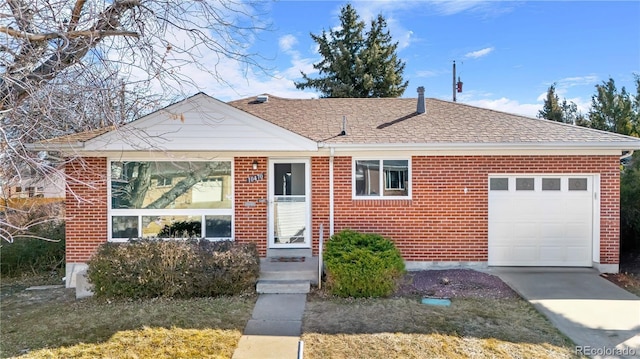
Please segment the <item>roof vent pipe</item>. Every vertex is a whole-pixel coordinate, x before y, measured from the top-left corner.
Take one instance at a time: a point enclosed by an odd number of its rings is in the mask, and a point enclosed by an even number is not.
[[[421,86],[417,88],[418,96],[417,111],[415,111],[419,114],[425,113],[426,111],[425,99],[424,95],[425,87]]]
[[[339,135],[340,136],[345,136],[346,134],[346,116],[343,116],[342,126],[342,130]]]

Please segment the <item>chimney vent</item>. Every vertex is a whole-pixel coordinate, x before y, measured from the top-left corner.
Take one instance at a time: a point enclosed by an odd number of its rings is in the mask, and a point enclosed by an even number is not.
[[[260,95],[256,97],[256,101],[259,103],[264,103],[268,102],[268,95]]]
[[[424,95],[425,87],[421,86],[417,88],[418,96],[417,111],[415,111],[419,114],[425,113],[426,111],[425,99]]]

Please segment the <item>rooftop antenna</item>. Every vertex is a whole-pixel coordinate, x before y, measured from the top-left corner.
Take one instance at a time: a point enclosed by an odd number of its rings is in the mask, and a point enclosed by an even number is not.
[[[462,91],[462,87],[463,83],[460,81],[460,77],[458,75],[456,83],[456,68],[455,59],[453,62],[453,79],[452,83],[453,97],[453,102],[457,101],[456,97],[456,93],[461,93]]]
[[[456,68],[455,59],[453,62],[453,102],[456,102],[456,90],[457,90],[455,82],[456,82]]]

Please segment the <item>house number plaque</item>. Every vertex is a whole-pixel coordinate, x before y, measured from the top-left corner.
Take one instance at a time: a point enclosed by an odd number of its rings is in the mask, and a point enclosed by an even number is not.
[[[249,183],[253,183],[258,182],[264,179],[265,174],[263,173],[259,173],[261,174],[253,175],[247,177],[247,182]]]

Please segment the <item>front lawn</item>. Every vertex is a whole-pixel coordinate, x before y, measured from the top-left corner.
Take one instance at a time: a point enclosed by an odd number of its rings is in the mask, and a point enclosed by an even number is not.
[[[303,322],[303,340],[305,344],[305,358],[526,358],[581,358],[574,354],[574,344],[554,327],[527,302],[520,298],[496,277],[470,270],[410,272],[406,277],[410,282],[403,285],[394,297],[377,299],[332,298],[321,290],[309,295]],[[451,306],[446,307],[421,304],[421,296],[434,295],[439,296],[446,295],[452,297]]]
[[[304,317],[302,339],[305,344],[305,358],[454,358],[462,357],[485,358],[580,358],[574,354],[573,343],[556,329],[528,303],[503,286],[502,282],[484,273],[457,270],[425,273],[413,273],[394,297],[375,299],[336,298],[317,290],[309,294]],[[100,301],[93,298],[75,301],[73,289],[51,289],[40,291],[25,291],[15,283],[9,287],[2,284],[0,357],[19,356],[23,358],[89,358],[98,357],[139,358],[143,357],[160,358],[231,358],[250,315],[257,297],[230,297],[181,300],[157,299],[134,301]],[[420,303],[422,295],[451,295],[451,307],[428,306]]]
[[[61,288],[38,291],[4,291],[1,304],[1,334],[0,357],[24,355],[20,358],[40,358],[63,357],[83,358],[106,357],[144,357],[163,358],[186,357],[211,358],[230,358],[250,316],[255,302],[255,297],[229,297],[182,300],[159,299],[140,301],[100,301],[93,298],[75,301],[74,290]]]

